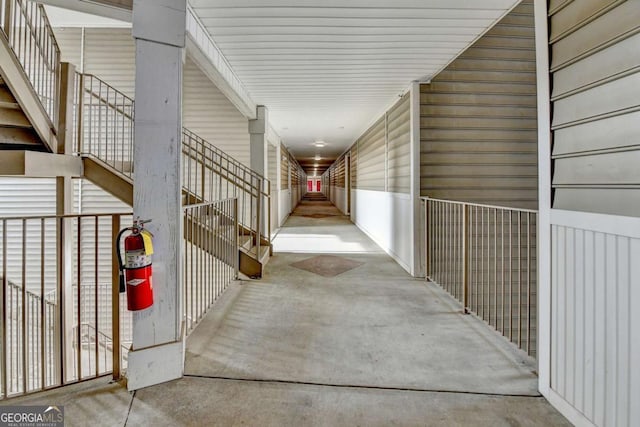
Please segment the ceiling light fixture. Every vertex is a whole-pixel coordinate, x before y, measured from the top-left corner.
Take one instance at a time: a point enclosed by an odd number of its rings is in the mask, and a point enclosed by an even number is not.
[[[327,144],[323,141],[317,140],[319,141],[316,141],[312,144],[315,145],[317,147],[325,147]]]

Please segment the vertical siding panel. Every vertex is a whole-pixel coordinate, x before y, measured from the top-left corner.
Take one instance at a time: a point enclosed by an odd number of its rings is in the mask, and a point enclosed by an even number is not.
[[[631,280],[629,275],[630,261],[629,257],[630,253],[630,238],[618,236],[617,241],[617,263],[616,270],[618,274],[617,287],[616,314],[617,322],[616,335],[617,347],[616,374],[617,394],[616,404],[612,409],[616,414],[616,423],[620,426],[629,426],[628,414],[629,398],[629,371],[630,367],[629,352],[629,328],[631,328],[628,302],[630,297]]]
[[[575,358],[575,293],[576,283],[574,274],[576,261],[575,252],[575,229],[570,228],[566,230],[566,238],[565,257],[566,263],[564,284],[565,282],[565,299],[564,312],[566,320],[565,329],[565,338],[566,346],[564,363],[565,381],[565,394],[566,398],[569,402],[574,403],[574,396],[575,380],[574,376]]]
[[[640,310],[637,308],[640,307],[640,261],[640,239],[632,239],[630,246],[630,271],[629,275],[630,279],[633,283],[630,283],[630,295],[627,306],[629,311],[629,331],[628,340],[630,344],[629,351],[630,370],[629,371],[629,388],[628,393],[630,405],[628,411],[630,420],[636,422],[640,419],[640,384],[640,356]]]
[[[584,242],[585,234],[585,230],[576,230],[575,235],[575,261],[574,265],[575,301],[575,330],[574,339],[575,339],[573,364],[574,390],[574,406],[582,411],[584,407],[584,372],[585,350],[585,279],[584,281],[585,249]]]
[[[589,419],[593,419],[594,395],[594,382],[595,378],[594,373],[595,368],[594,364],[596,340],[594,340],[595,328],[595,306],[596,302],[595,297],[595,266],[594,235],[593,231],[586,231],[585,234],[584,244],[585,248],[583,268],[583,275],[585,283],[585,327],[584,378],[583,412]]]
[[[557,252],[559,260],[557,264],[557,273],[558,281],[556,282],[557,292],[557,332],[558,336],[557,343],[558,365],[557,386],[557,390],[563,397],[566,393],[566,350],[568,330],[567,332],[566,291],[567,284],[566,277],[566,265],[563,261],[567,258],[566,243],[566,229],[559,226],[557,239],[558,243]]]
[[[605,356],[606,352],[605,345],[606,299],[605,295],[606,283],[606,258],[605,235],[599,232],[595,234],[595,271],[594,280],[596,287],[596,292],[595,299],[596,303],[595,318],[595,351],[594,364],[595,368],[594,399],[594,413],[593,420],[596,425],[603,425],[604,421],[605,405]]]
[[[556,225],[552,225],[551,230],[552,266],[551,310],[551,368],[550,379],[552,388],[558,390],[559,357],[558,353],[559,343],[559,333],[558,329],[559,319],[558,315],[559,311],[559,275],[560,267],[558,261],[560,257],[558,233],[559,235],[559,227]]]
[[[617,236],[611,235],[607,235],[605,240],[606,250],[605,257],[606,263],[605,288],[605,340],[603,341],[605,348],[605,425],[610,426],[617,426],[615,407],[616,409],[617,391],[616,381],[617,377],[617,329],[618,325],[617,304],[617,289],[618,285],[617,264]]]

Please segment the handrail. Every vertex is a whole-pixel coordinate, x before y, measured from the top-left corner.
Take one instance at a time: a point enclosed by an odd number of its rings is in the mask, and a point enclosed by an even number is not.
[[[260,240],[270,241],[270,225],[266,219],[270,217],[270,196],[271,186],[269,180],[213,145],[187,128],[183,128],[181,151],[183,158],[183,193],[188,196],[187,201],[206,202],[233,196],[239,199],[239,222],[242,227],[241,231],[249,230],[248,236],[258,245],[256,256],[260,255]],[[77,129],[73,152],[82,155],[96,158],[123,175],[132,178],[134,171],[133,157],[134,147],[134,99],[119,91],[94,75],[76,73],[76,125]]]
[[[442,202],[450,204],[464,205],[469,206],[486,208],[497,209],[505,209],[529,213],[533,213],[537,214],[538,210],[529,209],[521,208],[515,208],[498,205],[482,204],[470,202],[457,201],[453,200],[445,199],[434,198],[425,196],[422,196],[419,198],[423,201],[430,200],[428,201]]]
[[[185,134],[189,137],[196,139],[220,156],[226,160],[228,160],[235,166],[237,166],[244,170],[246,170],[251,176],[261,180],[267,180],[267,178],[250,168],[231,156],[213,145],[204,139],[188,129],[183,127],[183,134]]]
[[[42,4],[24,0],[1,0],[1,6],[3,18],[0,22],[3,31],[16,57],[49,118],[54,127],[57,126],[58,107],[57,103],[60,77],[60,50],[44,7]]]
[[[92,91],[88,88],[84,87],[83,89],[85,93],[94,98],[104,105],[111,109],[114,109],[117,113],[121,114],[126,118],[132,121],[134,120],[133,114],[128,113],[121,109],[121,107],[111,102],[108,98],[104,98],[100,93],[96,93]],[[116,89],[106,83],[93,74],[76,72],[77,77],[82,76],[85,80],[88,78],[92,80],[96,80],[107,86],[114,91],[116,91]],[[126,94],[119,92],[122,98],[133,105],[133,98],[128,97]]]
[[[535,323],[537,285],[536,274],[537,234],[537,210],[525,209],[422,197],[425,237],[425,275],[427,279],[436,283],[461,302],[464,312],[476,314],[531,356],[535,358],[537,333]]]

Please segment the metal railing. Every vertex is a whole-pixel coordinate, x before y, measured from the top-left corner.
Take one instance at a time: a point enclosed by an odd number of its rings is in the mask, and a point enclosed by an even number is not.
[[[52,123],[57,123],[59,82],[60,76],[60,51],[43,5],[32,1],[24,0],[1,0],[1,16],[0,23],[10,45]]]
[[[248,253],[259,259],[263,246],[270,245],[271,186],[270,181],[184,127],[182,141],[182,185],[186,205],[230,198],[238,198],[238,209],[240,244],[245,245]],[[134,144],[134,100],[93,75],[77,73],[75,102],[76,114],[76,131],[74,135],[74,152],[97,159],[119,173],[132,178],[134,170],[133,160]]]
[[[238,198],[238,216],[240,239],[240,244],[247,244],[246,249],[254,251],[256,256],[260,257],[262,247],[270,241],[271,192],[270,181],[209,143],[191,131],[184,129],[182,146],[183,160],[183,176],[182,181],[185,189],[188,204],[230,198]]]
[[[132,178],[133,174],[134,106],[134,100],[97,77],[90,74],[76,73],[75,79],[76,83],[74,100],[75,108],[75,121],[73,142],[74,152],[83,155],[89,155],[99,160],[127,177]]]
[[[122,361],[121,343],[130,342],[130,328],[123,327],[131,322],[130,313],[120,309],[125,300],[118,295],[116,262],[113,245],[114,235],[119,231],[121,218],[130,223],[132,214],[89,214],[75,215],[0,218],[0,278],[1,282],[0,343],[2,347],[0,366],[0,398],[12,397],[93,378],[113,372],[119,376]],[[65,268],[71,262],[71,269]]]
[[[422,198],[425,221],[426,277],[442,287],[462,304],[465,311],[474,313],[532,357],[536,357],[537,263],[537,211],[427,198]]]
[[[204,316],[212,305],[226,289],[229,284],[238,277],[238,234],[237,199],[233,198],[214,202],[185,206],[184,211],[183,288],[183,303],[185,323],[187,334],[191,331]]]

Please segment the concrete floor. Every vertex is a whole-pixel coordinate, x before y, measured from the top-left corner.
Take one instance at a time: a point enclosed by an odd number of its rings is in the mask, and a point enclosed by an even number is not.
[[[232,286],[188,339],[184,379],[137,391],[133,396],[120,386],[100,380],[13,401],[23,403],[65,404],[68,425],[240,425],[279,426],[318,425],[414,426],[432,425],[533,426],[570,425],[536,391],[535,363],[476,318],[461,314],[459,305],[438,287],[410,277],[405,271],[327,202],[302,202],[275,239],[276,252],[262,280],[242,282]],[[331,277],[333,267],[340,271],[349,266],[354,268]]]

